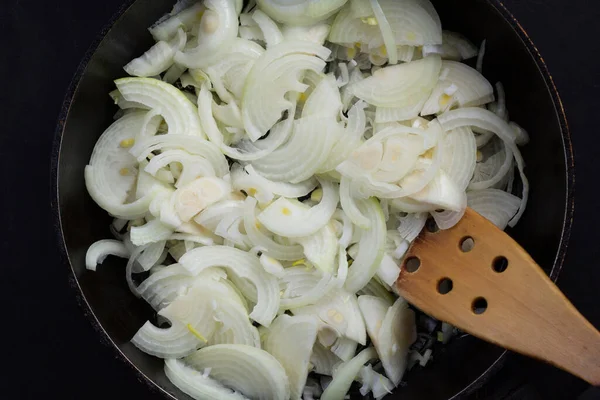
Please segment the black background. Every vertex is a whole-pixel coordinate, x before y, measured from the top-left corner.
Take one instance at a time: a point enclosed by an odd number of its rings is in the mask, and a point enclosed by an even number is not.
[[[50,152],[57,117],[68,85],[84,54],[104,25],[122,4],[121,0],[84,1],[66,0],[50,1],[0,0],[0,74],[2,78],[0,118],[0,188],[1,232],[0,298],[2,302],[0,345],[3,366],[0,376],[0,398],[25,399],[44,397],[70,399],[159,399],[141,383],[135,380],[128,366],[115,358],[111,349],[102,345],[77,304],[67,281],[67,267],[59,262],[50,212]],[[600,326],[600,244],[597,187],[599,183],[597,159],[600,154],[600,69],[598,65],[600,45],[600,2],[596,0],[504,0],[505,4],[516,16],[535,42],[546,61],[564,102],[571,129],[576,158],[576,216],[565,268],[558,283],[570,299],[596,326]],[[586,384],[550,367],[516,356],[511,356],[504,369],[472,398],[481,399],[575,399],[588,388]]]

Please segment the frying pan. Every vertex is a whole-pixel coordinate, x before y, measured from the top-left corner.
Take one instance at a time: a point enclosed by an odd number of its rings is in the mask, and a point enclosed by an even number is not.
[[[122,66],[154,44],[146,28],[171,9],[174,0],[128,0],[101,34],[84,58],[67,94],[58,124],[52,159],[53,202],[56,232],[64,263],[69,268],[71,284],[81,305],[102,341],[114,350],[120,359],[132,366],[132,377],[145,382],[150,389],[164,395],[165,399],[190,399],[169,383],[164,374],[162,360],[146,355],[128,342],[144,321],[153,317],[153,310],[142,300],[135,298],[126,287],[124,261],[110,258],[95,272],[86,271],[84,261],[87,248],[95,241],[109,237],[110,217],[93,202],[86,192],[83,172],[97,139],[112,120],[116,108],[107,94],[114,89],[113,80],[125,75]],[[501,80],[507,93],[507,106],[513,120],[517,121],[531,134],[531,143],[522,150],[528,166],[526,170],[531,183],[531,196],[525,216],[511,234],[556,282],[562,267],[572,222],[574,201],[573,194],[574,175],[573,154],[566,119],[559,96],[540,54],[518,22],[498,0],[433,0],[445,29],[461,32],[475,43],[488,39],[483,74],[493,83]],[[460,399],[473,392],[501,367],[506,356],[505,350],[465,334],[436,351],[434,360],[424,368],[416,367],[405,376],[406,385],[385,399]]]

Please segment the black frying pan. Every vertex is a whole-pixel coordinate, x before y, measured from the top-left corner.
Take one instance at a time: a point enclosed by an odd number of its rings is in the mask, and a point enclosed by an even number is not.
[[[140,351],[128,342],[140,326],[154,315],[152,309],[130,293],[125,281],[123,260],[108,259],[95,273],[85,270],[85,253],[91,243],[110,236],[108,228],[111,218],[89,198],[84,184],[83,171],[98,137],[110,123],[116,108],[107,94],[114,89],[113,80],[126,75],[122,68],[127,62],[143,53],[153,42],[146,28],[170,9],[175,0],[129,0],[109,24],[84,59],[68,92],[58,126],[53,153],[53,205],[57,232],[65,263],[69,265],[72,285],[101,340],[117,351],[119,357],[132,366],[132,379],[137,376],[153,390],[164,393],[165,398],[185,399],[189,398],[170,384],[162,372],[163,362]],[[502,81],[507,93],[507,106],[513,120],[517,121],[531,134],[531,142],[523,151],[531,184],[531,196],[527,211],[517,227],[510,233],[556,281],[561,270],[572,223],[574,170],[572,149],[566,120],[560,99],[542,58],[526,33],[498,0],[432,0],[442,19],[444,28],[462,33],[476,43],[488,39],[483,73],[491,82]],[[434,360],[425,368],[415,368],[406,375],[407,385],[388,397],[406,400],[425,399],[458,399],[473,391],[502,366],[507,351],[465,335],[436,352]]]

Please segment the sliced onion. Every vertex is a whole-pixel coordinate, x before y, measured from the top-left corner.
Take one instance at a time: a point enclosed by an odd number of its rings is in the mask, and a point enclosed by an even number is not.
[[[340,201],[342,208],[347,216],[354,224],[363,229],[370,229],[371,225],[371,222],[367,216],[363,215],[357,204],[357,198],[353,191],[351,180],[350,178],[343,176],[340,182]]]
[[[166,240],[171,236],[174,230],[173,228],[164,224],[160,220],[156,219],[145,223],[147,224],[137,227],[132,227],[130,237],[133,244],[137,246],[142,246],[148,244]]]
[[[288,1],[276,0],[256,0],[259,7],[271,17],[281,23],[293,25],[303,25],[301,26],[311,25],[327,19],[343,6],[348,0],[311,0],[307,1],[297,0]]]
[[[269,230],[279,235],[287,237],[305,237],[313,234],[325,226],[329,221],[335,212],[339,199],[337,186],[331,182],[322,178],[318,178],[323,190],[323,197],[321,201],[318,205],[312,207],[308,207],[298,201],[294,201],[281,197],[266,208],[263,212],[258,215],[258,220]]]
[[[326,42],[331,27],[326,21],[321,23],[317,23],[313,25],[304,26],[284,25],[282,28],[282,32],[285,40],[288,41],[302,40],[316,43],[322,45]]]
[[[359,373],[364,364],[370,360],[377,357],[377,353],[373,347],[370,347],[360,352],[358,355],[351,360],[340,365],[338,369],[334,373],[332,382],[327,387],[324,391],[321,400],[336,400],[343,399],[349,390],[352,383]]]
[[[387,290],[378,280],[374,278],[364,287],[356,294],[361,295],[366,295],[378,297],[383,299],[392,304],[395,299],[394,295]]]
[[[157,312],[167,306],[182,294],[186,293],[188,289],[194,282],[190,273],[178,264],[173,264],[152,274],[136,288],[142,298],[148,302]]]
[[[467,188],[475,170],[477,155],[476,157],[477,149],[474,133],[468,127],[465,127],[449,131],[444,139],[443,145],[445,149],[442,158],[441,170],[445,172],[450,180],[455,183],[459,191],[463,191]]]
[[[493,87],[486,78],[476,70],[463,63],[452,61],[442,61],[440,78],[431,95],[423,107],[420,115],[427,115],[438,114],[446,111],[457,105],[460,107],[474,107],[489,103],[494,101]]]
[[[274,321],[269,330],[264,341],[264,349],[278,360],[284,368],[290,383],[290,389],[291,399],[300,399],[307,380],[309,362],[311,358],[312,349],[316,339],[317,331],[317,322],[312,316],[291,316],[283,314]]]
[[[244,225],[247,235],[254,244],[265,249],[264,251],[271,257],[279,260],[290,261],[298,260],[304,257],[304,255],[302,246],[296,244],[292,245],[287,245],[281,244],[273,240],[273,238],[261,231],[255,212],[257,203],[255,198],[249,197],[245,200],[244,211]]]
[[[332,376],[334,367],[337,363],[338,365],[341,361],[339,357],[338,357],[327,348],[322,345],[317,341],[314,345],[311,356],[310,362],[313,366],[314,372],[318,374]]]
[[[183,28],[183,30],[187,31],[195,24],[199,22],[203,13],[205,8],[203,3],[196,3],[189,7],[176,13],[172,13],[162,18],[153,25],[149,30],[153,37],[158,41],[167,41],[177,32],[179,28]]]
[[[521,154],[514,142],[515,138],[515,131],[504,121],[491,112],[480,108],[466,108],[451,111],[442,115],[439,119],[446,130],[453,129],[464,126],[473,126],[482,129],[494,132],[506,145],[506,149],[512,151],[518,168],[523,186],[521,205],[518,212],[509,223],[510,227],[515,225],[524,213],[529,193],[529,183],[524,172],[525,164]]]
[[[399,218],[399,225],[397,229],[401,237],[408,242],[412,242],[420,233],[425,225],[427,218],[427,214],[423,212],[413,213]]]
[[[461,60],[465,60],[470,59],[477,56],[478,52],[478,48],[461,34],[444,30],[442,33],[443,43],[451,46],[457,50],[461,56]]]
[[[408,305],[404,299],[399,298],[387,312],[379,330],[378,337],[379,346],[378,353],[381,360],[387,376],[392,382],[397,387],[406,369],[407,364],[408,350],[410,346],[416,339],[416,330],[415,315],[414,311],[408,308]]]
[[[183,29],[179,28],[177,32],[177,36],[169,42],[163,41],[159,41],[144,54],[128,63],[124,68],[129,75],[141,77],[150,77],[158,75],[167,70],[173,63],[174,57],[177,51],[181,51],[185,45],[187,37]]]
[[[437,82],[442,63],[441,58],[435,54],[424,59],[398,65],[389,66],[378,70],[370,77],[353,84],[350,89],[355,96],[369,103],[379,107],[405,107],[412,106],[428,98]]]
[[[289,380],[284,369],[277,359],[265,351],[254,347],[242,345],[216,345],[204,348],[185,358],[185,362],[199,371],[210,368],[210,376],[219,382],[251,398],[265,400],[288,399],[290,395],[290,385]]]
[[[202,19],[198,27],[198,46],[176,54],[175,61],[189,68],[201,68],[208,65],[228,50],[228,45],[237,37],[238,31],[238,19],[234,0],[205,0],[204,4],[207,9],[203,14]]]
[[[389,60],[389,64],[397,64],[398,60],[397,46],[396,41],[392,27],[389,22],[378,0],[370,0],[370,4],[379,27],[381,32],[387,55]]]
[[[256,62],[247,78],[242,101],[242,115],[246,132],[251,140],[255,141],[266,134],[281,117],[282,112],[290,107],[291,103],[284,97],[288,91],[303,92],[308,88],[300,82],[303,71],[308,70],[319,72],[324,68],[325,64],[324,60],[331,52],[324,47],[313,43],[297,41],[299,42],[286,42],[268,49]],[[264,97],[270,99],[268,105],[261,101]]]
[[[193,368],[187,366],[182,360],[172,359],[167,359],[165,362],[165,374],[170,381],[184,393],[197,400],[213,399],[228,400],[247,400],[246,397],[224,386],[220,383],[201,372]]]
[[[177,134],[194,135],[205,137],[201,129],[196,107],[187,98],[183,93],[171,85],[156,79],[146,78],[123,78],[115,81],[117,88],[126,100],[140,103],[145,105],[151,109],[156,109],[165,120],[169,128],[169,133]]]
[[[129,258],[130,254],[129,250],[121,241],[106,239],[95,242],[89,247],[86,254],[86,268],[89,270],[95,271],[98,264],[101,264],[107,256],[111,255],[123,258]]]
[[[256,257],[246,252],[226,246],[200,247],[187,252],[179,261],[181,265],[195,275],[207,268],[218,266],[223,267],[228,271],[230,277],[248,299],[256,303],[250,317],[264,326],[268,327],[279,309],[279,290],[277,282],[273,276],[265,272]],[[251,285],[243,282],[245,280],[252,283]]]
[[[361,395],[366,396],[370,392],[372,392],[373,396],[376,400],[380,399],[392,393],[393,385],[386,377],[374,371],[370,364],[361,369],[357,379],[362,385],[359,391],[360,391]]]
[[[313,305],[293,309],[294,315],[318,316],[321,324],[325,324],[327,328],[332,329],[336,332],[338,336],[343,336],[363,345],[366,345],[366,332],[364,322],[360,313],[355,295],[342,290],[333,290]]]
[[[130,155],[127,148],[120,145],[132,140],[142,127],[146,112],[134,112],[126,115],[116,121],[104,132],[95,145],[89,164],[85,169],[85,181],[88,192],[98,205],[114,216],[126,219],[134,219],[144,216],[153,198],[161,188],[157,185],[149,189],[147,195],[132,202],[127,202],[128,194],[136,182],[137,169],[135,158]]]
[[[388,254],[384,254],[382,261],[377,271],[377,277],[383,282],[389,286],[393,286],[397,279],[400,272],[400,269],[395,260]]]
[[[363,288],[371,279],[375,275],[383,257],[386,234],[386,226],[381,207],[375,199],[360,200],[358,204],[362,212],[372,223],[370,229],[362,231],[361,238],[358,244],[359,248],[358,254],[349,270],[347,279],[345,285],[346,290],[351,293],[355,293]]]
[[[454,182],[448,177],[446,173],[440,170],[434,178],[423,190],[411,195],[411,198],[419,202],[434,205],[437,209],[441,209],[453,211],[459,211],[463,209],[465,205],[464,192],[460,190]]]
[[[467,202],[470,207],[501,229],[505,229],[509,222],[517,213],[522,200],[511,194],[497,189],[490,188],[483,190],[467,192]]]
[[[297,238],[294,240],[303,246],[304,256],[316,267],[325,273],[333,274],[334,270],[334,264],[335,258],[338,252],[338,246],[339,244],[334,230],[330,224],[328,224],[311,236]]]
[[[264,40],[268,48],[276,45],[283,41],[283,35],[277,24],[266,14],[259,9],[256,9],[252,15],[252,17],[262,31]]]

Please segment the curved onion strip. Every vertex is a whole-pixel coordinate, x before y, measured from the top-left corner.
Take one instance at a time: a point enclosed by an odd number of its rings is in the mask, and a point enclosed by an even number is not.
[[[263,233],[259,227],[259,223],[256,217],[255,211],[257,203],[256,199],[247,196],[244,206],[244,225],[247,235],[254,244],[266,250],[264,250],[269,256],[278,260],[289,261],[295,261],[303,258],[304,254],[302,246],[298,245],[284,245],[274,241],[271,237]]]
[[[257,0],[259,7],[272,18],[281,23],[295,25],[301,25],[303,26],[315,24],[328,18],[343,6],[348,0],[311,0],[307,1],[299,0],[286,1],[278,0]]]
[[[381,32],[387,55],[389,60],[389,64],[397,64],[398,60],[398,55],[397,46],[392,28],[389,23],[385,14],[378,0],[369,0],[370,4],[379,27]]]
[[[264,326],[268,327],[279,309],[279,290],[276,279],[271,275],[265,272],[257,258],[249,253],[233,248],[225,246],[200,247],[187,252],[179,261],[182,266],[195,275],[207,268],[218,266],[223,267],[230,273],[230,277],[248,299],[256,303],[250,317]],[[245,279],[252,283],[255,288],[254,292],[246,285],[240,285],[240,281]]]
[[[172,134],[153,136],[137,141],[135,145],[130,149],[130,153],[140,161],[150,156],[151,152],[159,151],[163,152],[169,150],[184,150],[190,154],[200,156],[208,161],[214,169],[216,176],[222,177],[228,173],[229,167],[225,156],[220,152],[218,147],[212,143],[199,137],[184,135]]]
[[[189,68],[201,68],[208,65],[227,51],[232,41],[237,37],[238,31],[238,21],[235,2],[234,0],[205,0],[204,4],[207,9],[204,13],[201,21],[198,27],[198,44],[196,47],[180,52],[175,55],[175,61]]]
[[[459,53],[462,60],[466,60],[477,56],[478,52],[478,48],[461,34],[444,30],[442,33],[443,43],[451,46],[456,49]]]
[[[291,399],[300,399],[307,379],[312,350],[315,343],[317,332],[317,321],[311,316],[291,316],[284,314],[274,320],[264,340],[264,349],[278,360],[285,370],[290,383],[291,395]]]
[[[144,216],[153,198],[161,189],[161,185],[154,185],[148,190],[146,195],[132,202],[127,202],[129,192],[133,187],[136,181],[137,169],[135,158],[130,155],[127,148],[120,145],[133,139],[140,130],[147,112],[140,111],[127,114],[112,124],[102,135],[98,140],[92,153],[89,164],[85,168],[85,180],[87,191],[97,204],[115,217],[127,219],[134,219]]]
[[[409,214],[404,217],[399,217],[399,225],[397,229],[401,237],[408,242],[412,242],[420,233],[425,225],[427,218],[427,214],[422,212],[420,213]]]
[[[312,207],[308,207],[297,201],[292,201],[285,198],[281,197],[266,208],[263,212],[258,215],[258,220],[269,230],[281,236],[288,237],[305,237],[313,234],[325,226],[329,221],[335,212],[339,199],[337,185],[327,180],[321,178],[317,178],[323,191],[323,196],[320,203]]]
[[[318,374],[331,376],[335,365],[341,362],[340,358],[334,354],[317,341],[314,345],[311,356],[310,362],[313,366],[314,372]]]
[[[129,258],[130,252],[128,248],[120,241],[108,239],[100,240],[92,244],[88,249],[86,253],[86,268],[89,270],[95,271],[98,264],[101,264],[107,256],[111,255],[122,258]]]
[[[277,24],[266,14],[259,9],[256,9],[252,15],[252,17],[262,32],[264,40],[267,44],[267,48],[277,45],[283,41],[283,35]]]
[[[371,76],[354,84],[349,88],[355,96],[369,103],[379,107],[405,107],[412,106],[428,98],[437,82],[442,63],[441,58],[435,54],[423,59],[398,65],[389,66],[378,70]]]
[[[183,93],[170,84],[155,79],[147,78],[123,78],[115,81],[117,88],[126,100],[143,104],[152,109],[156,109],[164,119],[167,124],[169,129],[169,133],[176,134],[195,135],[205,138],[204,134],[201,129],[200,123],[195,105],[191,103]]]
[[[515,225],[521,217],[525,210],[529,194],[529,183],[527,178],[524,173],[525,163],[519,150],[515,143],[515,131],[503,120],[491,112],[480,108],[467,108],[450,111],[437,118],[446,130],[453,129],[464,126],[474,126],[486,130],[494,132],[500,139],[504,141],[507,151],[509,150],[513,153],[520,175],[523,186],[521,204],[518,213],[513,217],[509,223],[511,227]]]
[[[305,258],[311,262],[315,267],[326,273],[332,274],[334,270],[334,264],[335,258],[338,252],[338,247],[339,243],[331,224],[328,224],[312,235],[305,237],[295,238],[295,241],[302,245]]]
[[[441,168],[456,185],[458,190],[465,191],[473,175],[475,169],[477,157],[477,148],[474,134],[468,127],[464,127],[448,132],[443,143],[444,149],[444,153],[442,157]]]
[[[246,132],[251,140],[255,141],[266,134],[280,118],[282,112],[290,107],[290,102],[285,99],[285,94],[290,91],[302,92],[306,91],[306,85],[300,83],[302,72],[308,70],[319,72],[324,68],[325,64],[323,60],[329,56],[330,51],[324,47],[313,43],[299,41],[295,42],[290,41],[270,48],[256,61],[247,79],[242,100],[242,116]],[[270,98],[268,105],[259,99]]]
[[[515,216],[519,208],[521,201],[518,197],[497,189],[490,188],[483,190],[467,192],[467,202],[470,207],[501,229],[505,229],[510,220]]]
[[[197,400],[213,399],[226,400],[248,400],[246,397],[224,386],[220,383],[201,372],[195,369],[188,367],[183,361],[175,359],[166,359],[164,371],[167,378],[178,388],[191,397]]]
[[[187,8],[178,12],[167,15],[157,21],[149,30],[153,37],[157,40],[167,41],[176,33],[179,28],[183,28],[187,32],[192,26],[192,25],[200,21],[200,17],[205,9],[203,3],[198,2]]]
[[[360,352],[358,355],[351,360],[341,364],[335,372],[334,371],[333,379],[321,396],[321,400],[336,400],[343,399],[349,390],[352,383],[359,373],[364,364],[370,360],[377,357],[377,353],[373,347],[370,347]]]
[[[407,363],[408,349],[416,339],[416,331],[415,314],[413,310],[409,309],[406,301],[402,298],[398,298],[394,304],[387,312],[384,318],[378,333],[378,340],[379,344],[378,353],[383,365],[387,376],[392,382],[394,386],[398,386],[406,369]]]
[[[253,161],[252,165],[256,172],[268,179],[278,181],[296,183],[309,179],[327,160],[336,140],[341,132],[341,126],[331,117],[317,115],[319,116],[311,116],[294,121],[293,135],[289,141],[271,153],[266,157]]]
[[[443,61],[442,64],[440,78],[431,95],[423,107],[420,115],[428,115],[437,114],[447,111],[452,107],[457,105],[460,107],[474,107],[489,103],[494,101],[493,87],[486,78],[476,70],[463,63],[452,61]]]
[[[242,345],[215,345],[204,348],[185,358],[185,362],[197,370],[203,370],[210,367],[210,374],[214,379],[228,387],[232,388],[253,399],[270,400],[288,399],[290,395],[290,387],[289,380],[281,364],[271,355],[265,351],[254,347]]]
[[[383,257],[386,234],[386,226],[381,207],[375,199],[359,200],[358,205],[362,212],[372,223],[370,229],[362,231],[361,238],[358,244],[359,248],[358,254],[349,270],[345,285],[345,288],[351,293],[355,293],[363,288],[371,279],[375,275]]]
[[[338,336],[342,336],[364,345],[366,344],[366,332],[363,319],[360,315],[360,312],[355,295],[342,289],[337,289],[330,292],[314,304],[292,310],[295,315],[300,315],[311,316],[319,318],[321,324],[325,324],[329,328],[334,330]],[[336,353],[341,359],[345,358]]]
[[[357,199],[354,195],[350,177],[342,176],[340,183],[340,200],[341,206],[345,213],[355,225],[363,229],[370,229],[371,225],[371,221],[361,212],[357,204]]]
[[[167,70],[173,63],[174,57],[177,51],[181,51],[185,45],[187,37],[182,28],[177,29],[177,36],[169,42],[163,41],[159,41],[144,54],[128,63],[124,68],[129,75],[141,77],[150,77],[158,75]]]

